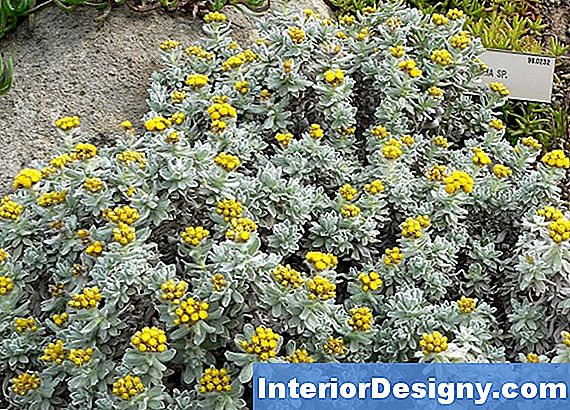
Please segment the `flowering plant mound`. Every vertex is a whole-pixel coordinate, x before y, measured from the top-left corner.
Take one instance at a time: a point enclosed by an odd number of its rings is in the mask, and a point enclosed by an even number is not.
[[[503,140],[504,125],[495,113],[509,91],[500,83],[484,89],[479,81],[485,67],[477,59],[481,42],[462,31],[462,12],[428,16],[395,2],[332,22],[311,12],[274,16],[259,23],[259,40],[246,49],[231,40],[231,24],[222,14],[208,15],[204,28],[209,37],[201,43],[184,47],[172,39],[162,45],[163,70],[152,75],[148,114],[142,119],[146,131],[139,136],[128,120],[114,147],[99,148],[84,142],[77,118],[60,119],[61,153],[46,164],[34,164],[15,177],[15,193],[0,200],[0,374],[5,375],[2,405],[33,409],[232,409],[245,407],[254,362],[373,362],[434,361],[438,362],[569,361],[570,225],[568,206],[560,197],[560,182],[568,173],[569,159],[562,150],[541,154],[539,142],[529,137],[513,147]]]

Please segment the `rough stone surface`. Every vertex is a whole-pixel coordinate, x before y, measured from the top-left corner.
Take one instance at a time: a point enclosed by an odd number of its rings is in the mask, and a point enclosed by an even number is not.
[[[81,10],[68,14],[56,8],[48,8],[37,16],[34,27],[23,24],[18,30],[4,38],[0,44],[3,53],[13,54],[15,62],[15,85],[8,95],[0,98],[0,193],[8,192],[14,175],[33,160],[48,158],[57,143],[57,133],[52,124],[57,118],[67,115],[80,115],[84,133],[94,143],[110,143],[119,129],[120,122],[126,119],[137,121],[147,110],[146,102],[148,82],[151,74],[159,65],[159,45],[165,38],[175,38],[183,44],[188,44],[200,37],[202,22],[183,15],[171,15],[158,11],[142,15],[122,7],[113,10],[103,22],[95,21],[99,15],[95,10]],[[252,38],[253,17],[244,16],[228,8],[231,20],[236,17],[235,38],[245,40]],[[289,5],[299,8],[311,8],[322,13],[330,13],[322,0],[272,1],[272,9],[281,9]]]

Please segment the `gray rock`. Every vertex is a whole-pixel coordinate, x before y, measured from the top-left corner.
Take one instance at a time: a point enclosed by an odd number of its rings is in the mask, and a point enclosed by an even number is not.
[[[202,35],[202,22],[180,14],[169,14],[158,11],[142,14],[135,13],[124,7],[114,9],[104,21],[97,22],[98,11],[84,9],[68,14],[52,6],[36,16],[34,27],[24,24],[2,40],[2,53],[14,56],[15,74],[14,86],[7,96],[0,97],[0,193],[8,193],[13,178],[21,168],[28,166],[32,160],[49,158],[56,145],[57,133],[53,126],[55,119],[68,115],[80,115],[84,133],[90,141],[99,144],[112,143],[112,138],[119,130],[119,123],[127,118],[135,123],[147,110],[146,100],[149,76],[159,65],[159,45],[164,39],[173,38],[186,45],[191,43]],[[254,17],[242,15],[230,7],[225,10],[236,24],[235,33],[238,40],[251,40]],[[323,14],[331,12],[322,0],[272,1],[272,9],[282,9],[287,5],[302,9],[311,8]]]

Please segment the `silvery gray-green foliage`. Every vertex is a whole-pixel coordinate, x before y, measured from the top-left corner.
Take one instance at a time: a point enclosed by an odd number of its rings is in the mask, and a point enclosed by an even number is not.
[[[280,335],[268,361],[295,360],[377,362],[403,361],[486,362],[529,360],[526,354],[536,352],[542,360],[570,361],[570,336],[564,336],[569,310],[570,241],[554,242],[549,235],[550,222],[536,212],[548,205],[569,211],[561,197],[560,182],[567,174],[565,167],[546,165],[532,141],[512,147],[504,140],[502,128],[490,126],[505,98],[481,87],[480,41],[472,39],[466,48],[451,48],[448,39],[461,32],[461,18],[438,27],[430,18],[397,2],[388,3],[339,24],[311,14],[278,14],[259,22],[259,38],[236,68],[224,69],[224,63],[247,52],[231,40],[231,24],[219,20],[204,25],[208,38],[187,53],[178,43],[164,43],[162,71],[152,74],[145,134],[127,130],[112,147],[98,148],[97,155],[79,159],[77,144],[85,138],[76,127],[62,132],[61,154],[76,153],[65,166],[45,169],[43,179],[25,184],[1,204],[3,209],[23,205],[16,219],[0,218],[0,245],[9,255],[0,266],[0,277],[11,279],[14,287],[0,295],[0,374],[5,375],[0,403],[7,408],[60,409],[231,409],[244,407],[253,363],[263,359],[245,348],[261,325]],[[164,283],[188,283],[182,298],[208,302],[208,317],[190,326],[175,323],[179,306],[162,297]],[[245,239],[235,241],[227,231],[236,228],[216,211],[217,204],[225,198],[235,198],[258,227]],[[127,205],[139,211],[135,237],[123,246],[114,237],[117,225],[105,217],[107,210]],[[66,359],[59,365],[41,358],[49,343],[62,340],[66,349],[94,349],[90,361],[79,367]],[[140,352],[132,342],[132,336],[146,325],[166,330],[168,349],[162,353]],[[209,367],[227,368],[233,381],[230,393],[200,392],[200,379]],[[113,381],[128,374],[139,376],[145,389],[127,401],[111,393]],[[73,294],[96,285],[103,297],[95,309],[72,309],[67,305]],[[224,132],[213,131],[208,109],[223,100],[236,109],[237,117],[226,116]],[[38,372],[42,384],[21,396],[13,393],[10,380],[26,371]],[[419,340],[437,330],[451,341],[443,352],[423,352]],[[285,287],[273,274],[279,263],[301,271],[299,287]],[[461,170],[473,178],[473,190],[446,191],[449,175]],[[309,281],[321,276],[337,286],[331,299],[310,291]],[[374,318],[368,330],[350,324],[353,308],[369,308]],[[180,239],[186,226],[206,228],[210,234],[195,246]],[[339,260],[320,270],[307,254],[312,251],[332,253]],[[415,237],[401,234],[406,219],[430,216]],[[229,171],[215,161],[221,151],[239,157],[240,166]],[[45,193],[67,191],[62,203],[47,207],[38,204]],[[454,63],[443,66],[431,60],[433,51],[447,48]],[[35,317],[37,330],[18,332],[15,319]],[[376,272],[384,285],[367,289],[361,276]],[[492,164],[474,164],[474,148],[479,148],[492,159]],[[185,80],[196,73],[208,76],[206,84],[191,87]],[[104,185],[98,193],[87,190],[85,180],[97,177]],[[398,247],[404,259],[390,264],[385,250]],[[339,69],[344,76],[339,84],[330,84],[325,73]],[[349,183],[359,191],[353,199],[340,194],[338,189]],[[457,302],[462,295],[474,298],[474,310],[464,310]],[[434,165],[446,165],[444,178],[428,178]],[[503,178],[493,171],[494,164],[506,165],[513,174]],[[402,68],[404,60],[414,60],[422,75]],[[68,322],[57,326],[52,315],[68,312]],[[85,252],[97,240],[104,246],[99,255]],[[292,141],[284,144],[275,139],[278,133],[292,133]],[[348,218],[343,211],[350,204],[358,207],[359,214]],[[128,164],[119,158],[127,152],[141,155]],[[311,124],[319,124],[325,135],[310,135]],[[176,103],[171,96],[174,91],[186,91],[186,97]],[[332,337],[342,345],[336,353],[328,347]],[[389,48],[402,45],[406,54],[398,57]],[[168,124],[160,131],[152,124],[161,117]],[[429,91],[434,85],[444,93],[440,98]],[[383,189],[365,189],[378,179]],[[449,146],[437,142],[437,136],[446,136]],[[245,94],[235,87],[247,80]],[[386,152],[390,145],[397,147],[396,156]],[[88,230],[88,237],[78,238],[78,230]]]

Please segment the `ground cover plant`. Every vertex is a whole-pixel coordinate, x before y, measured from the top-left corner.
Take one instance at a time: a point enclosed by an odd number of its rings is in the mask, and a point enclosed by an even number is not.
[[[1,406],[16,409],[230,409],[246,407],[253,363],[262,361],[304,363],[319,362],[569,362],[570,223],[568,205],[561,197],[560,185],[568,175],[570,159],[561,149],[544,153],[538,140],[524,137],[513,146],[504,139],[505,125],[498,115],[509,91],[500,82],[483,89],[476,81],[486,69],[478,59],[482,44],[463,30],[463,11],[427,15],[394,2],[334,21],[311,12],[276,15],[259,22],[259,39],[247,49],[234,42],[226,15],[216,12],[205,15],[205,41],[185,46],[170,38],[160,45],[164,69],[152,75],[146,116],[140,126],[126,119],[113,147],[95,147],[80,130],[80,118],[70,116],[56,121],[62,139],[61,152],[47,163],[33,163],[14,178],[14,192],[0,201],[0,372],[3,376]]]
[[[570,130],[568,123],[570,104],[563,90],[560,94],[557,89],[564,90],[568,87],[566,78],[568,74],[568,47],[541,16],[552,12],[553,5],[544,5],[545,1],[529,0],[514,1],[510,0],[408,0],[408,4],[418,8],[426,13],[436,13],[445,14],[449,9],[458,8],[465,13],[465,29],[472,35],[480,38],[484,47],[550,55],[557,58],[557,63],[553,104],[536,103],[515,101],[507,103],[502,109],[507,127],[507,138],[514,143],[519,139],[525,137],[537,138],[548,150],[552,147],[567,147],[567,142],[570,138]],[[341,14],[350,13],[375,4],[375,0],[327,0],[332,7]]]

